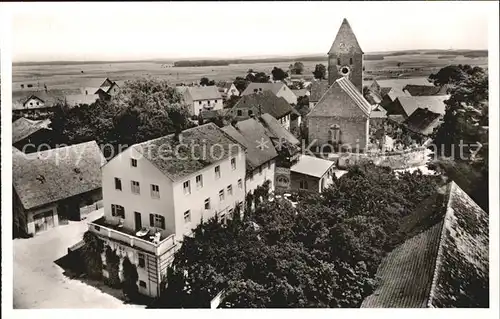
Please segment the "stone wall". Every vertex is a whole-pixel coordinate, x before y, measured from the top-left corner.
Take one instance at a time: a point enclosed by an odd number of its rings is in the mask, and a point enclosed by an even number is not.
[[[365,150],[368,142],[368,121],[366,118],[358,117],[347,118],[331,117],[308,117],[308,132],[309,144],[316,140],[315,145],[320,147],[330,143],[330,126],[336,124],[340,126],[340,144],[350,145],[353,150],[359,149],[360,150]]]

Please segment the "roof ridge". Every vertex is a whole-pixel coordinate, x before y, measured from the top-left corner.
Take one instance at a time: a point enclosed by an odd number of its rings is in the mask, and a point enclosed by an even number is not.
[[[370,108],[363,102],[362,98],[365,99],[361,96],[360,98],[360,95],[356,88],[354,86],[347,78],[343,77],[340,78],[335,81],[340,85],[340,86],[356,103],[366,116],[370,116]]]

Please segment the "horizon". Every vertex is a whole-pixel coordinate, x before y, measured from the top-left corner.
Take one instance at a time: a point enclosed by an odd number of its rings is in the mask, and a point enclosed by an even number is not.
[[[326,56],[343,19],[347,18],[363,50],[368,53],[415,50],[488,50],[488,23],[489,7],[480,2],[421,2],[391,3],[390,9],[379,2],[287,2],[237,2],[186,3],[178,2],[156,3],[95,3],[28,3],[10,4],[13,10],[12,62],[16,63],[67,62],[109,62],[154,60],[219,59],[254,59],[279,57]],[[377,19],[392,13],[390,21]],[[112,17],[107,13],[113,9]],[[442,12],[453,12],[449,16]]]

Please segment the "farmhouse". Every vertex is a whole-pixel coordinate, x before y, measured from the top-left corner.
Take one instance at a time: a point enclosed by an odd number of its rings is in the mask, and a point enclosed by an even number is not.
[[[246,171],[245,149],[212,122],[183,131],[179,134],[173,134],[134,145],[115,157],[102,168],[102,180],[104,212],[104,217],[89,223],[89,230],[100,238],[106,245],[116,250],[120,256],[127,256],[137,266],[139,293],[153,297],[160,296],[160,285],[173,259],[173,255],[185,235],[191,235],[192,230],[201,222],[217,215],[223,221],[244,206],[244,182]],[[105,277],[110,276],[104,268],[103,273]],[[187,147],[175,147],[183,144]]]
[[[53,107],[59,103],[63,103],[67,91],[57,90],[44,90],[42,91],[26,91],[13,93],[12,108],[13,117],[24,117],[35,120],[46,118],[53,112]]]
[[[407,84],[403,89],[403,91],[407,92],[409,95],[414,96],[436,96],[447,95],[447,90],[448,92],[449,86],[447,85],[440,86],[428,85],[417,85]]]
[[[419,108],[413,112],[403,123],[413,132],[428,136],[433,133],[434,129],[439,126],[442,122],[442,114],[435,113],[427,109]]]
[[[410,116],[419,108],[423,109],[427,109],[432,112],[437,114],[444,115],[445,113],[446,105],[444,102],[450,98],[447,94],[443,96],[412,96],[398,97],[395,102],[391,105],[389,113],[403,115],[406,119]]]
[[[488,307],[488,290],[481,291],[480,286],[488,289],[489,273],[489,254],[488,215],[455,183],[451,182],[446,188],[441,208],[436,210],[430,201],[423,204],[422,215],[427,216],[418,221],[423,231],[410,238],[387,255],[379,267],[377,274],[381,282],[375,292],[364,300],[361,307],[366,308],[434,308]]]
[[[113,81],[108,78],[103,79],[98,79],[87,82],[88,86],[81,88],[81,95],[98,95],[100,100],[108,100],[112,97],[116,95],[120,92],[120,87],[117,82]]]
[[[275,95],[277,97],[281,97],[285,99],[289,104],[297,105],[297,96],[289,89],[287,85],[281,82],[277,82],[275,83],[250,83],[246,89],[241,93],[241,96],[252,95],[250,94],[260,93],[268,91]]]
[[[26,153],[36,151],[39,145],[46,143],[46,144],[50,144],[51,135],[51,131],[52,131],[49,127],[51,123],[50,119],[40,120],[31,120],[23,117],[18,119],[12,123],[12,144],[17,150],[22,150]],[[28,145],[29,143],[29,147],[24,147]]]
[[[278,97],[269,91],[265,91],[261,92],[242,96],[240,100],[233,106],[228,113],[232,115],[237,121],[245,120],[253,116],[258,116],[265,113],[268,113],[279,121],[279,122],[285,129],[290,130],[290,123],[292,119],[292,116],[297,116],[290,104],[282,97]]]
[[[100,166],[106,162],[96,142],[84,143],[30,154],[24,154],[13,147],[13,183],[14,231],[18,234],[29,234],[33,235],[42,231],[58,226],[60,219],[81,220],[80,209],[89,205],[94,205],[102,199]]]
[[[236,87],[233,82],[226,82],[222,81],[217,84],[217,86],[219,91],[223,99],[228,99],[232,96],[238,96],[241,94],[240,93]]]
[[[188,106],[190,114],[198,116],[201,111],[218,110],[223,110],[223,100],[221,94],[216,86],[190,87],[185,87],[179,86],[175,88],[182,94],[185,102]]]

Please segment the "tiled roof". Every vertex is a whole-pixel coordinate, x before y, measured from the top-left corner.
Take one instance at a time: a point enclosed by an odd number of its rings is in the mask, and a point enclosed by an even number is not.
[[[344,105],[339,105],[350,100],[359,108],[366,117],[368,117],[371,110],[371,106],[352,83],[351,81],[344,77],[337,79],[323,96],[315,107],[311,111],[307,116],[331,116],[335,112],[344,112]]]
[[[363,53],[363,52],[347,20],[348,19],[344,19],[341,25],[333,43],[328,53],[328,54],[343,53]]]
[[[447,95],[448,86],[447,85],[443,86],[423,85],[413,85],[409,84],[409,85],[404,86],[403,91],[407,91],[411,96],[434,96]]]
[[[12,144],[16,143],[30,136],[36,132],[44,129],[49,130],[49,126],[51,122],[50,119],[40,120],[37,121],[28,119],[21,117],[12,123]]]
[[[297,98],[302,96],[306,96],[308,92],[308,90],[306,89],[299,89],[295,90],[292,90],[292,91],[295,95]]]
[[[213,123],[209,123],[185,130],[179,135],[179,143],[175,138],[175,133],[132,146],[138,151],[164,174],[172,180],[176,181],[194,173],[231,156],[238,156],[238,153],[244,149],[241,145]],[[188,146],[193,145],[195,147],[179,147],[177,153],[176,146],[182,143]]]
[[[89,95],[83,94],[80,94],[76,95],[67,95],[65,98],[66,104],[69,106],[74,106],[86,104],[90,105],[90,104],[94,103],[99,99],[99,95],[95,94],[87,94]]]
[[[266,133],[266,129],[254,117],[246,120],[238,122],[235,126],[229,125],[221,129],[226,133],[243,145],[246,149],[246,158],[247,166],[250,170],[254,170],[264,164],[278,156],[271,140]]]
[[[254,94],[256,89],[259,92],[271,91],[275,96],[279,91],[285,84],[283,83],[278,82],[274,83],[257,83],[251,82],[247,87],[241,94],[242,96],[247,95]]]
[[[417,307],[479,307],[487,303],[488,295],[489,262],[488,215],[461,189],[453,181],[447,186],[445,201],[441,209],[433,219],[434,223],[422,232],[408,239],[385,257],[376,273],[381,282],[375,292],[364,300],[361,307],[369,308],[382,307],[386,308]],[[431,205],[428,209],[434,209]]]
[[[290,169],[291,172],[302,174],[315,177],[320,178],[328,172],[331,168],[335,166],[335,163],[332,161],[312,156],[301,154],[298,162],[293,165]]]
[[[430,111],[425,109],[419,108],[409,116],[404,122],[411,131],[421,134],[425,135],[429,135],[433,132],[434,128],[438,126],[440,122],[441,115]]]
[[[415,110],[419,108],[426,109],[426,108],[432,112],[443,115],[445,114],[446,104],[443,102],[449,99],[449,96],[401,96],[397,98],[407,116],[410,116]]]
[[[188,93],[194,101],[203,100],[218,99],[222,99],[222,97],[217,87],[215,86],[205,86],[203,87],[188,87],[187,90]]]
[[[284,128],[273,116],[268,113],[264,113],[259,119],[264,126],[268,131],[268,135],[273,139],[281,140],[281,139],[285,140],[289,143],[296,146],[300,145],[300,141],[289,131]]]
[[[19,91],[13,92],[12,101],[12,106],[13,110],[21,110],[26,109],[24,105],[31,97],[35,97],[39,99],[44,102],[43,108],[51,107],[55,106],[59,102],[63,102],[66,95],[71,94],[78,94],[80,90],[59,90],[55,89],[46,91],[45,90],[35,91]],[[34,109],[31,106],[30,109]]]
[[[310,102],[318,102],[324,94],[328,89],[329,88],[328,81],[326,80],[322,80],[320,81],[316,81],[312,82],[311,87],[311,93],[309,99]]]
[[[259,109],[259,105],[262,113],[262,114],[267,113],[278,119],[284,116],[293,112],[293,109],[289,103],[282,97],[278,97],[269,91],[264,91],[261,93],[257,93],[249,95],[242,96],[240,99],[231,110],[233,113],[239,108],[243,108],[254,107]]]
[[[105,163],[105,159],[95,141],[92,141],[62,148],[58,148],[46,151],[28,154],[13,151],[13,186],[21,202],[25,209],[30,209],[54,202],[97,189],[102,187],[100,167]]]
[[[372,109],[370,113],[370,118],[387,118],[387,111],[382,107],[377,105],[373,108]]]
[[[233,82],[223,81],[221,81],[217,83],[217,87],[225,89],[230,89],[231,85],[232,87]]]

